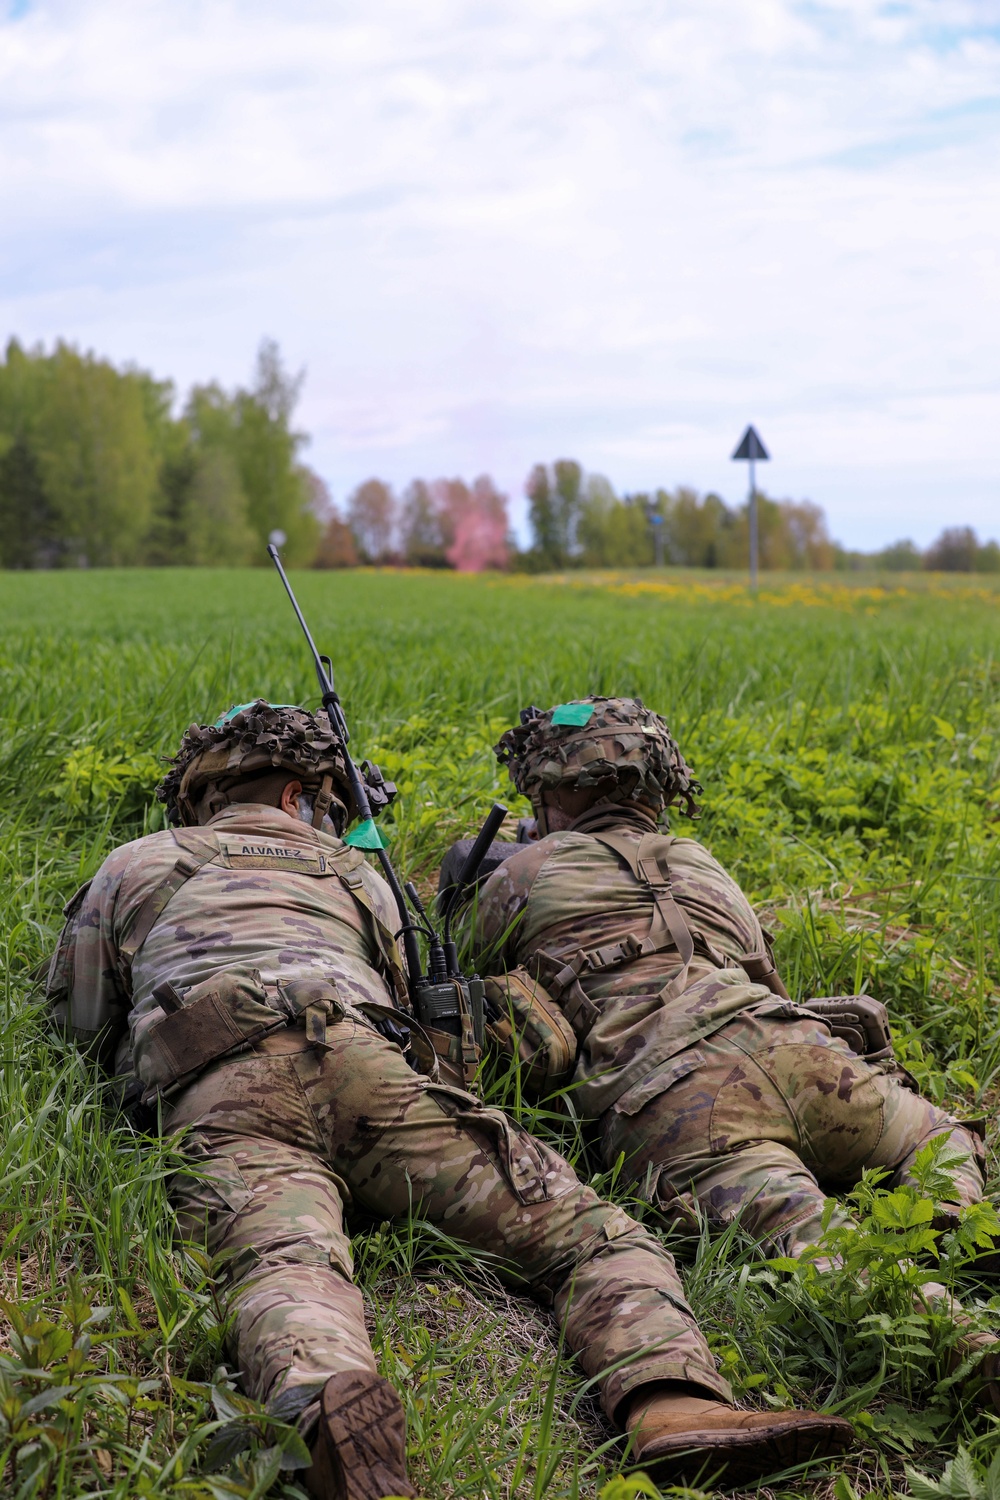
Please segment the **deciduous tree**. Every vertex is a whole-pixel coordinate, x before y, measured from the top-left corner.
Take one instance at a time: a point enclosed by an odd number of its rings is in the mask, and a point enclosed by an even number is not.
[[[389,484],[375,477],[359,485],[349,498],[347,506],[347,520],[359,552],[367,563],[381,563],[389,560],[393,543],[398,507],[396,498]]]

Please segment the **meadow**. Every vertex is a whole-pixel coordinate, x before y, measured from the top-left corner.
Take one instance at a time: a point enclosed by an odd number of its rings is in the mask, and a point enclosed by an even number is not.
[[[794,997],[868,991],[890,1004],[899,1056],[935,1101],[994,1122],[1000,1084],[1000,594],[977,582],[767,580],[754,601],[740,582],[671,573],[517,578],[362,572],[294,576],[317,640],[333,657],[357,755],[376,759],[401,793],[383,822],[398,866],[429,893],[443,852],[499,799],[525,814],[489,749],[520,708],[595,692],[637,694],[664,714],[706,789],[698,835],[740,880],[776,934],[779,966]],[[58,934],[62,904],[116,844],[163,825],[152,790],[185,727],[255,696],[316,706],[312,667],[277,579],[269,571],[167,570],[0,575],[0,936],[3,970],[0,1072],[0,1493],[18,1497],[297,1497],[294,1434],[268,1428],[225,1369],[222,1309],[202,1258],[174,1244],[165,1187],[176,1158],[113,1114],[101,1076],[47,1029],[33,976]],[[912,1313],[910,1254],[928,1232],[929,1205],[868,1183],[856,1195],[857,1228],[843,1269],[820,1275],[762,1264],[738,1233],[675,1244],[689,1293],[722,1367],[748,1405],[824,1404],[856,1421],[859,1448],[839,1464],[775,1477],[768,1494],[854,1500],[866,1495],[974,1500],[1000,1494],[1000,1419],[970,1402],[950,1358],[951,1324]],[[544,1314],[440,1236],[414,1224],[356,1226],[355,1252],[380,1362],[407,1402],[414,1483],[433,1500],[658,1495],[648,1481],[623,1479],[622,1450]],[[581,1174],[657,1225],[598,1165],[586,1133],[557,1099],[524,1112],[572,1155]],[[946,1235],[941,1274],[983,1328],[1000,1329],[1000,1296],[969,1278]],[[492,1074],[483,1086],[516,1105],[515,1080]],[[945,1194],[930,1166],[927,1195]]]

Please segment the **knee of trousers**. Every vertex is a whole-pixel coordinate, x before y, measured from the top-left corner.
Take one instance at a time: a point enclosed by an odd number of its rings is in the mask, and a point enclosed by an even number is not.
[[[351,1369],[375,1370],[376,1364],[366,1329],[362,1294],[340,1270],[328,1264],[270,1256],[261,1259],[227,1290],[227,1343],[235,1356],[240,1377],[248,1392],[277,1411],[279,1406],[289,1414],[296,1414],[332,1374]]]
[[[985,1149],[981,1122],[963,1122],[919,1093],[909,1076],[889,1069],[880,1081],[883,1094],[883,1129],[877,1149],[873,1154],[872,1164],[892,1168],[904,1167],[916,1152],[937,1136],[950,1135],[956,1148],[968,1152],[970,1161],[979,1167],[985,1163]]]
[[[314,1274],[322,1282],[331,1277],[353,1286],[353,1267],[349,1247],[323,1241],[319,1236],[312,1238],[291,1235],[281,1242],[272,1241],[260,1248],[246,1245],[220,1249],[212,1258],[212,1272],[227,1288],[227,1296],[236,1296],[259,1281],[286,1277],[291,1287],[297,1279]]]
[[[780,1242],[788,1231],[812,1219],[821,1217],[826,1196],[811,1172],[793,1150],[775,1141],[750,1141],[721,1154],[696,1154],[660,1163],[649,1195],[667,1218],[691,1232],[699,1232],[702,1220],[727,1226],[740,1218],[749,1234]]]
[[[633,1251],[639,1252],[649,1263],[648,1275],[682,1295],[673,1257],[660,1241],[622,1209],[598,1199],[590,1189],[583,1189],[589,1200],[577,1199],[577,1211],[572,1222],[572,1242],[564,1248],[556,1244],[547,1266],[539,1267],[531,1282],[535,1294],[548,1303],[555,1300],[564,1305],[573,1285],[579,1285],[595,1273],[595,1263]]]

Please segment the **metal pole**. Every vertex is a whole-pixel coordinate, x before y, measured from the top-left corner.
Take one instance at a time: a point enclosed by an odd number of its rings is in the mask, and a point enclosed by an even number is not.
[[[758,526],[757,501],[755,479],[755,461],[752,456],[749,461],[750,489],[748,506],[749,520],[750,578],[752,590],[756,591],[758,580]]]

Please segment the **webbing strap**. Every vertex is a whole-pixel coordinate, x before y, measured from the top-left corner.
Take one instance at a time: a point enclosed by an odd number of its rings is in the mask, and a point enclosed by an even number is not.
[[[684,914],[673,895],[668,871],[662,866],[653,846],[662,840],[668,849],[674,839],[650,833],[643,835],[639,842],[614,833],[599,832],[591,835],[617,855],[628,865],[637,881],[652,892],[654,907],[650,930],[641,941],[630,935],[625,942],[597,951],[594,956],[606,957],[600,968],[612,967],[629,959],[673,947],[677,950],[680,966],[660,992],[663,999],[673,998],[683,990],[695,949],[694,939]],[[595,972],[599,966],[591,962],[590,971]],[[667,849],[661,848],[664,857]]]
[[[311,826],[317,830],[321,829],[324,817],[328,811],[332,801],[332,792],[333,782],[331,774],[326,774],[322,779],[320,790],[315,800],[314,813]]]
[[[363,881],[363,866],[352,870],[344,871],[337,870],[337,874],[355,901],[368,917],[383,964],[391,978],[397,998],[405,1009],[409,1010],[408,990],[405,973],[399,958],[395,936],[382,920]]]
[[[176,893],[188,880],[220,853],[221,845],[211,830],[171,829],[173,838],[183,851],[170,872],[137,909],[119,944],[119,972],[127,993],[131,996],[131,968],[136,954]],[[398,956],[394,935],[383,923],[363,882],[361,867],[350,871],[336,871],[340,880],[370,923],[378,950],[400,1001],[408,1010],[408,993],[405,975]]]
[[[127,993],[131,995],[131,971],[135,955],[177,891],[196,873],[219,854],[220,846],[215,835],[206,831],[172,830],[172,836],[182,851],[172,870],[138,907],[118,945],[118,963],[119,973]]]
[[[581,1038],[588,1034],[599,1014],[598,1009],[586,994],[579,981],[579,977],[573,966],[567,966],[555,980],[556,987],[553,999],[558,998],[564,1014],[577,1036]]]

